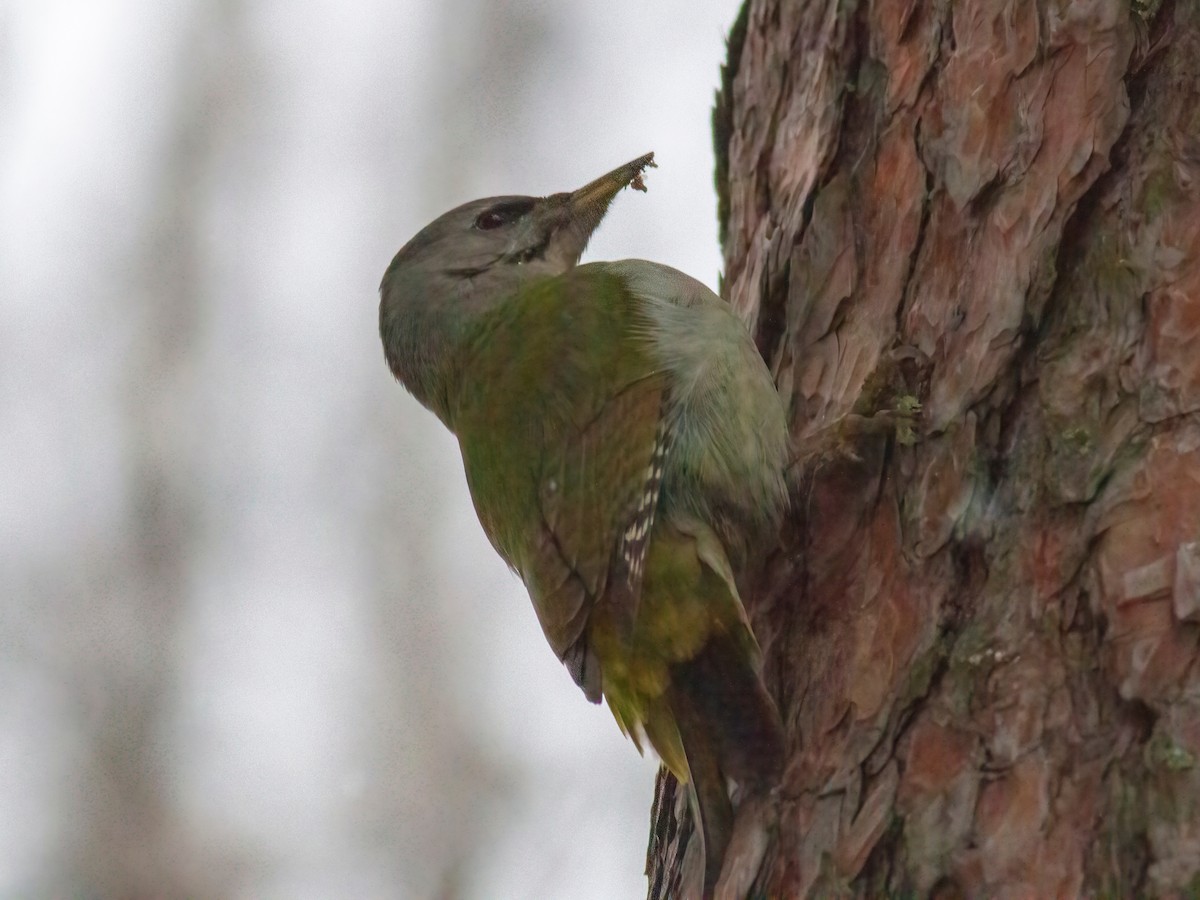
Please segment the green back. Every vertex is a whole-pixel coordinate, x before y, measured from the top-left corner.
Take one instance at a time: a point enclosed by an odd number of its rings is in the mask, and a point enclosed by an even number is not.
[[[602,689],[621,728],[636,741],[643,730],[677,776],[688,777],[679,735],[665,696],[672,664],[691,658],[714,634],[730,634],[753,667],[757,653],[720,539],[707,523],[681,510],[665,515],[658,504],[661,469],[670,469],[675,429],[664,418],[672,408],[670,367],[653,350],[654,333],[646,299],[630,292],[626,279],[597,265],[530,284],[476,322],[462,346],[458,383],[451,387],[448,423],[459,438],[469,487],[481,522],[492,543],[524,580],[546,637],[590,699],[598,701]]]
[[[526,582],[546,636],[560,659],[581,638],[594,601],[609,594],[620,563],[618,548],[643,494],[663,407],[666,379],[649,354],[641,305],[617,277],[595,270],[574,270],[558,277],[537,281],[481,319],[465,343],[451,424],[460,441],[468,483],[481,522],[493,545]]]

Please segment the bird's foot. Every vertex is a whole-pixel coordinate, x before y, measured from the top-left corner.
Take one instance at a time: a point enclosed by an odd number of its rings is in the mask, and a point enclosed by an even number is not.
[[[803,440],[789,468],[798,475],[826,463],[841,461],[860,462],[867,447],[880,438],[894,437],[897,443],[904,446],[912,446],[920,437],[922,405],[918,395],[927,379],[930,364],[927,356],[915,348],[904,346],[886,353],[865,383],[858,399],[851,411]]]
[[[916,347],[906,345],[891,349],[881,357],[875,369],[867,379],[851,413],[867,418],[872,423],[868,426],[864,423],[859,435],[884,434],[891,431],[900,445],[911,446],[917,442],[921,409],[919,394],[926,389],[931,367],[930,358]]]

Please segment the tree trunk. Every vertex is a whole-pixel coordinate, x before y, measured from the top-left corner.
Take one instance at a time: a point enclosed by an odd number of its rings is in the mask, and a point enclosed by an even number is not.
[[[917,442],[875,441],[853,458],[809,469],[778,548],[748,581],[746,597],[789,735],[789,760],[765,851],[740,861],[756,873],[750,896],[1122,897],[1182,894],[1200,890],[1200,75],[1200,5],[1191,0],[811,0],[750,0],[735,26],[715,117],[727,297],[748,321],[790,407],[798,443],[852,410],[910,392],[924,404]],[[651,897],[673,897],[690,829],[682,790],[665,778],[659,784],[648,864]],[[894,366],[913,347],[924,364]]]

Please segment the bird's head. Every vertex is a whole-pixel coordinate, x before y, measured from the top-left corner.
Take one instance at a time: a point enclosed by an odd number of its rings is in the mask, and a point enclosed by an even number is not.
[[[380,285],[380,330],[389,367],[419,398],[431,364],[440,356],[438,345],[454,339],[444,331],[462,325],[511,296],[528,279],[560,275],[575,266],[615,195],[628,185],[643,190],[642,171],[655,165],[652,152],[621,166],[573,192],[554,194],[546,197],[502,196],[472,201],[447,212],[418,232],[395,256]]]

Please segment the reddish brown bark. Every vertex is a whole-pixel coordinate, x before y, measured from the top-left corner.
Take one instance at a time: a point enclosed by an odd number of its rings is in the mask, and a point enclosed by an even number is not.
[[[859,404],[868,378],[897,346],[918,348],[929,365],[898,388],[921,396],[924,434],[914,447],[879,443],[854,462],[818,467],[800,488],[792,522],[747,596],[791,741],[779,812],[752,894],[773,897],[831,896],[1047,897],[1171,895],[1200,887],[1200,3],[1103,0],[874,0],[753,0],[731,41],[731,72],[716,115],[729,298],[749,320],[791,410],[800,442]],[[651,847],[652,896],[670,896],[687,831],[683,805],[665,784]]]

